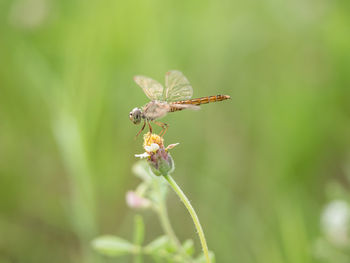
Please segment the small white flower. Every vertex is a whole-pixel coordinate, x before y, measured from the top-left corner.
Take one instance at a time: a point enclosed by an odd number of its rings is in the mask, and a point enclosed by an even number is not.
[[[145,152],[141,154],[135,154],[135,157],[142,158],[140,159],[146,158],[150,156],[152,155],[150,154],[157,152],[159,150],[160,146],[158,144],[154,143],[152,143],[152,144],[148,146],[149,145],[144,146],[146,152]]]
[[[324,232],[327,237],[330,241],[336,245],[342,246],[347,245],[350,240],[348,233],[349,229],[350,215],[350,208],[348,203],[343,200],[336,200],[329,203],[325,208],[322,214],[321,220],[321,224]]]
[[[155,152],[160,148],[158,144],[154,143],[152,143],[149,147],[148,145],[144,146],[144,147],[147,153],[148,152]]]
[[[146,158],[150,156],[147,152],[145,152],[141,154],[135,154],[135,158],[136,157],[141,159]]]
[[[171,144],[166,147],[166,150],[168,150],[172,149],[178,145],[180,144],[178,143],[174,143],[176,144]]]

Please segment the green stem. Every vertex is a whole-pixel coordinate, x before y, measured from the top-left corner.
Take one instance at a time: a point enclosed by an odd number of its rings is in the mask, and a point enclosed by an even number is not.
[[[134,261],[132,262],[137,263],[142,263],[142,254],[140,253],[135,253],[134,256]]]
[[[164,201],[165,203],[165,200],[161,200],[157,210],[164,232],[168,235],[174,244],[181,250],[182,248],[181,244],[176,235],[170,223],[166,207]]]
[[[204,233],[197,215],[189,200],[188,199],[181,189],[170,175],[163,175],[166,180],[176,193],[184,204],[191,216],[197,231],[206,260],[207,263],[210,263],[211,261],[209,256],[209,252]]]
[[[166,194],[163,194],[160,188],[159,182],[158,181],[156,185],[157,187],[157,191],[159,196],[159,200],[160,200],[158,205],[154,207],[154,209],[158,216],[164,232],[170,239],[177,248],[180,253],[183,257],[187,259],[188,262],[192,262],[189,255],[187,255],[186,251],[185,251],[175,233],[170,222],[166,205]]]

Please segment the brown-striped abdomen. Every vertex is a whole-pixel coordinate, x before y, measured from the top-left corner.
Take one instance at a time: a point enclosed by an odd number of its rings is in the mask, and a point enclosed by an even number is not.
[[[221,101],[226,100],[232,98],[228,95],[218,95],[214,96],[211,96],[198,98],[187,100],[180,101],[174,102],[172,103],[177,104],[190,104],[195,105],[208,104],[206,103]]]
[[[178,111],[184,109],[184,108],[173,106],[171,105],[174,104],[179,104],[196,105],[198,106],[202,104],[206,104],[208,103],[221,101],[229,99],[231,99],[232,98],[228,95],[217,95],[215,96],[210,96],[192,99],[179,101],[174,102],[170,103],[171,108],[171,112]]]

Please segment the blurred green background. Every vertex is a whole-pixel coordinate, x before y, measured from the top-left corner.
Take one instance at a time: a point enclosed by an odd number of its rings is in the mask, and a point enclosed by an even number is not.
[[[125,204],[125,192],[135,188],[139,181],[130,170],[135,161],[134,154],[143,152],[141,136],[135,142],[134,137],[139,129],[129,121],[128,114],[133,107],[141,106],[148,101],[142,91],[133,81],[133,76],[139,73],[164,82],[164,73],[171,69],[182,70],[194,87],[194,97],[222,94],[230,94],[233,100],[203,106],[199,112],[186,111],[168,115],[164,120],[171,126],[165,137],[166,144],[181,142],[172,152],[176,165],[174,177],[187,194],[198,213],[206,234],[209,248],[214,251],[218,262],[324,262],[315,254],[314,245],[321,235],[320,215],[325,204],[343,189],[343,196],[350,186],[348,179],[350,168],[350,105],[350,2],[338,0],[280,1],[273,0],[199,1],[136,1],[6,0],[0,2],[0,262],[119,262],[97,257],[89,246],[90,240],[100,234],[114,234],[127,238],[131,236],[133,212]],[[172,192],[168,198],[171,220],[181,240],[194,237],[199,252],[199,245],[190,216]],[[147,241],[161,233],[158,219],[151,213],[145,212]]]

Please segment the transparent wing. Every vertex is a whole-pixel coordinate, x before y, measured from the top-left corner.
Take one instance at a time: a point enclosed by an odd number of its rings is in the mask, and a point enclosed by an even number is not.
[[[134,80],[143,90],[147,97],[151,100],[163,100],[163,86],[158,82],[148,77],[142,76],[136,76],[135,75]]]
[[[193,90],[188,80],[180,71],[173,70],[168,72],[167,71],[165,78],[165,84],[166,88],[164,94],[164,100],[171,102],[172,101],[186,100],[191,98],[193,93]]]

